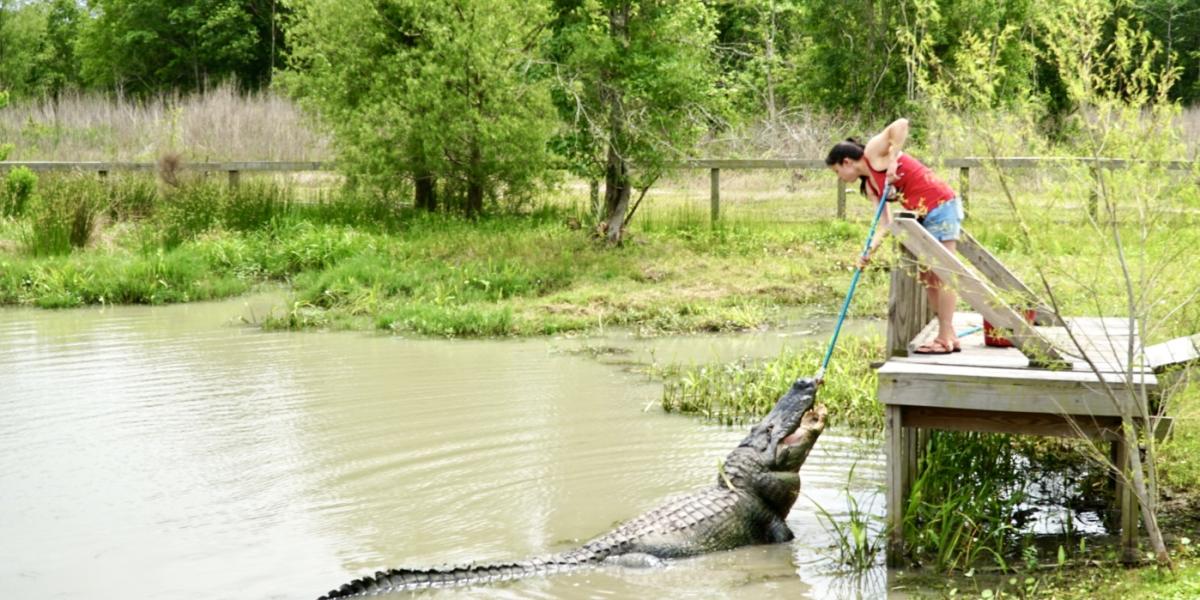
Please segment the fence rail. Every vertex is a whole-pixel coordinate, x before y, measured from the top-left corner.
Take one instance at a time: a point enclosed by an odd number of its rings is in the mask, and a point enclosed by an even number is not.
[[[963,157],[944,159],[935,164],[947,168],[959,170],[958,190],[965,204],[969,201],[971,169],[992,166],[1004,169],[1021,169],[1078,164],[1087,164],[1095,174],[1102,169],[1121,169],[1146,162],[1112,158],[1058,157],[1001,157],[995,158]],[[710,169],[710,213],[713,223],[720,218],[720,170],[825,169],[826,165],[822,159],[690,159],[674,165],[678,169]],[[233,162],[181,162],[178,168],[182,170],[205,172],[226,172],[230,185],[237,186],[242,172],[293,172],[334,170],[334,163],[325,161],[237,161]],[[15,167],[26,167],[34,171],[79,171],[96,172],[103,178],[113,171],[157,171],[158,163],[149,162],[75,161],[0,161],[0,173]],[[1196,169],[1199,165],[1195,161],[1176,160],[1172,161],[1153,161],[1166,169],[1183,171]],[[844,220],[846,212],[846,187],[836,179],[837,217]],[[1089,206],[1094,206],[1095,198],[1089,199]]]

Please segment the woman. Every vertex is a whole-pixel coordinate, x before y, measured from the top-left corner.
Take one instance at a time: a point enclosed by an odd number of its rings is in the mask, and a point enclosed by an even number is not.
[[[864,145],[853,139],[837,143],[824,161],[844,183],[860,180],[860,191],[877,203],[886,182],[893,187],[888,200],[898,200],[906,211],[917,213],[923,226],[951,252],[955,252],[964,215],[960,198],[946,183],[934,175],[930,169],[914,158],[901,152],[909,131],[908,120],[902,118],[895,121]],[[937,275],[929,269],[919,275],[926,288],[930,304],[937,311],[938,333],[936,338],[916,349],[917,354],[945,354],[961,350],[953,326],[953,320],[957,299],[954,289],[942,285]],[[866,255],[859,258],[856,264],[861,268],[867,264],[871,254],[882,242],[892,218],[886,206],[881,217],[885,226],[878,228]]]

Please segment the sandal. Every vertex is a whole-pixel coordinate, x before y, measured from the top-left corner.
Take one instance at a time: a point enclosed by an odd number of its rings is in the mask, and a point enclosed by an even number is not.
[[[952,352],[961,352],[962,348],[960,342],[957,340],[954,341]]]
[[[952,347],[947,347],[944,342],[938,339],[931,340],[932,341],[922,345],[914,350],[914,353],[919,354],[940,355],[949,354],[954,351]]]

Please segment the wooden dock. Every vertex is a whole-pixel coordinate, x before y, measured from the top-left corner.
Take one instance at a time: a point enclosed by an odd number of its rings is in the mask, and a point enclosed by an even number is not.
[[[899,218],[892,228],[905,248],[901,262],[893,271],[889,305],[888,358],[878,369],[878,397],[885,407],[887,470],[887,517],[890,528],[889,563],[898,564],[903,556],[903,513],[917,466],[919,430],[947,430],[1089,438],[1110,445],[1111,456],[1127,473],[1129,449],[1121,432],[1121,414],[1138,414],[1134,398],[1156,394],[1158,382],[1151,366],[1129,361],[1131,343],[1134,356],[1141,356],[1140,340],[1127,319],[1087,317],[1058,318],[1041,305],[1016,277],[966,235],[959,249],[977,268],[971,271],[912,219]],[[917,263],[930,266],[959,292],[962,300],[977,311],[955,313],[955,330],[960,332],[983,326],[984,317],[1009,329],[1015,348],[986,347],[982,330],[961,338],[962,352],[942,355],[913,354],[912,349],[936,335],[936,321],[926,305],[925,291],[916,278]],[[1136,559],[1139,508],[1128,477],[1115,477],[1123,560]],[[1025,307],[1039,307],[1037,325],[1028,325],[1004,299],[1002,292],[1016,293]]]

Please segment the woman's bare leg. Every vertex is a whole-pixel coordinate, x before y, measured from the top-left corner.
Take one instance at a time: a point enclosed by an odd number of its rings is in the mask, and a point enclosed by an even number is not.
[[[944,285],[940,278],[931,270],[922,273],[921,278],[925,285],[929,306],[933,307],[938,319],[938,330],[937,339],[947,348],[952,349],[957,341],[957,336],[953,326],[953,318],[957,304],[957,295],[954,289],[948,285]],[[941,243],[952,253],[956,253],[956,240],[948,240]]]

